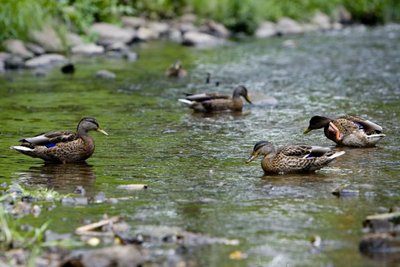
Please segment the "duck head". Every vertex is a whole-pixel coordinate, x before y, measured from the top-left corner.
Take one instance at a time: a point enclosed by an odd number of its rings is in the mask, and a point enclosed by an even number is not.
[[[313,130],[327,127],[331,123],[331,119],[321,116],[314,116],[310,119],[309,124],[309,126],[304,130],[304,134],[306,134],[311,131]]]
[[[233,93],[233,98],[236,98],[242,96],[248,103],[252,104],[252,103],[248,95],[248,91],[246,87],[242,85],[241,85],[236,88],[235,89]]]
[[[262,155],[266,156],[267,155],[275,152],[275,149],[272,143],[267,141],[260,141],[255,144],[255,145],[252,153],[246,162],[247,163],[249,163],[254,160],[259,156]]]
[[[105,131],[100,128],[98,123],[96,119],[92,117],[85,117],[81,119],[77,127],[77,130],[78,134],[87,134],[87,132],[92,131],[96,131],[101,133],[105,135],[109,135]]]

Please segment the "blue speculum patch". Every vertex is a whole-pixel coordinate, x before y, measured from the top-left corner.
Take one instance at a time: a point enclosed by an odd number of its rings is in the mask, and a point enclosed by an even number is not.
[[[51,143],[49,144],[44,145],[48,148],[50,148],[56,146],[56,144]]]

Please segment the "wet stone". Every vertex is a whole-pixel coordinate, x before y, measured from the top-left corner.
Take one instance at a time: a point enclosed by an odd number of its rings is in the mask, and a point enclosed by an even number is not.
[[[44,237],[46,242],[62,240],[68,240],[72,238],[72,235],[68,233],[66,234],[61,234],[54,232],[50,230],[47,230]]]
[[[382,253],[400,253],[400,235],[394,235],[387,233],[374,233],[376,234],[371,234],[364,236],[359,245],[359,250],[363,253],[367,254]]]
[[[106,197],[104,192],[99,192],[94,198],[94,203],[104,203],[106,201]]]
[[[68,206],[81,205],[88,205],[88,198],[84,197],[70,198],[72,197],[64,197],[61,201],[62,205]]]
[[[137,247],[133,245],[128,245],[124,246],[114,246],[110,247],[91,250],[79,251],[73,252],[65,263],[60,266],[69,266],[101,267],[117,266],[120,267],[130,267],[141,266],[144,262],[144,258],[141,251]]]
[[[5,60],[4,63],[6,69],[19,69],[24,67],[24,62],[23,58],[22,58],[18,56],[14,55]]]
[[[100,70],[96,73],[96,77],[106,79],[112,80],[116,78],[116,74],[112,72],[105,70]]]

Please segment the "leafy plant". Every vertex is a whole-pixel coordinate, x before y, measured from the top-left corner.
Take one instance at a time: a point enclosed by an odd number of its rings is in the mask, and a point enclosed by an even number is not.
[[[0,41],[10,38],[27,38],[28,34],[30,30],[40,28],[51,16],[52,11],[55,6],[53,1],[49,0],[17,0],[13,1],[7,0],[0,0]]]

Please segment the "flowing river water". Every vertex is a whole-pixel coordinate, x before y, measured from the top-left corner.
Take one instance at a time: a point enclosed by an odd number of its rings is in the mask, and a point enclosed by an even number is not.
[[[115,59],[91,58],[76,60],[76,73],[72,76],[63,75],[57,68],[44,77],[36,77],[29,71],[5,73],[0,76],[0,105],[1,137],[0,180],[9,184],[15,181],[26,187],[48,187],[63,193],[72,193],[78,184],[83,186],[91,197],[103,191],[108,198],[131,196],[131,199],[112,204],[105,203],[74,207],[60,205],[50,210],[43,210],[39,218],[26,218],[30,224],[39,225],[50,219],[52,232],[71,233],[88,218],[95,221],[104,215],[121,215],[131,227],[176,227],[196,233],[239,240],[239,246],[216,244],[189,250],[181,256],[194,266],[378,266],[394,264],[384,257],[376,259],[362,255],[357,248],[362,236],[362,220],[367,216],[400,204],[400,142],[399,137],[400,89],[400,27],[392,25],[372,29],[357,27],[335,32],[290,37],[290,44],[282,37],[260,40],[241,40],[221,48],[199,50],[161,42],[136,45],[134,49],[141,56],[135,63]],[[375,148],[361,149],[344,148],[346,154],[329,166],[314,174],[271,176],[264,176],[258,160],[246,166],[245,162],[256,141],[269,140],[277,146],[292,143],[333,146],[332,142],[324,137],[322,130],[303,135],[303,131],[312,115],[338,116],[344,114],[354,114],[366,117],[382,125],[387,136]],[[85,164],[46,165],[39,159],[30,158],[9,149],[21,138],[56,129],[74,129],[82,116],[94,116],[109,136],[91,133],[96,143],[96,152]],[[241,114],[223,113],[212,115],[194,114],[176,101],[186,93],[217,90],[229,94],[240,83],[248,88],[255,105],[246,104]],[[190,76],[179,80],[165,78],[164,70],[179,57]],[[354,197],[340,198],[332,195],[331,191],[343,183],[360,192]],[[117,185],[133,183],[148,184],[147,190],[133,192],[117,189]],[[116,80],[104,80],[94,77],[98,69],[107,69],[117,74]],[[312,249],[310,240],[313,236],[321,236],[323,245],[318,251]],[[246,254],[247,258],[234,261],[228,255],[236,249]],[[219,87],[203,83],[207,72],[212,73],[212,80],[221,82]],[[168,255],[168,249],[159,251]],[[271,106],[272,99],[278,103]]]

